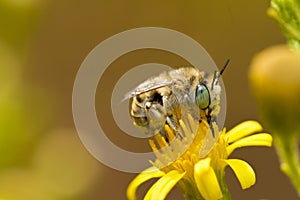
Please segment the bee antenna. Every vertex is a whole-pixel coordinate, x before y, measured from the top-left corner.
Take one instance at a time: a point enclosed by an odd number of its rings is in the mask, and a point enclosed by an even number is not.
[[[214,85],[217,84],[219,79],[225,70],[228,65],[230,61],[230,59],[227,59],[220,72],[219,73],[218,75],[217,71],[215,71],[212,83],[211,89],[213,89]]]
[[[220,72],[220,75],[222,75],[228,65],[230,61],[230,59],[227,59]]]

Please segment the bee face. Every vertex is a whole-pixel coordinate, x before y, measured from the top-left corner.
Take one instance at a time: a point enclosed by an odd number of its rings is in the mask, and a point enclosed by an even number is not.
[[[164,135],[163,127],[167,125],[171,127],[175,133],[178,132],[179,124],[179,120],[183,117],[182,115],[187,112],[197,121],[205,120],[209,123],[216,118],[220,109],[219,107],[220,95],[220,87],[217,80],[217,74],[211,74],[199,71],[198,69],[190,67],[181,68],[160,74],[160,75],[151,78],[142,83],[129,94],[130,101],[129,108],[130,115],[135,125],[141,128],[147,134],[151,134],[153,135],[157,133]]]

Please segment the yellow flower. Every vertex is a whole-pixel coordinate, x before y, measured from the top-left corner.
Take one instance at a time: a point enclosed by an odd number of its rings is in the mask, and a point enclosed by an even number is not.
[[[254,133],[262,131],[261,125],[255,121],[245,121],[226,133],[226,130],[219,131],[216,123],[212,123],[212,128],[203,120],[199,125],[197,134],[192,133],[187,124],[180,121],[181,129],[184,133],[184,138],[174,137],[174,134],[167,125],[165,128],[168,138],[173,142],[166,142],[165,137],[158,135],[154,136],[156,141],[150,140],[150,145],[157,157],[152,167],[149,168],[140,173],[129,185],[127,189],[127,198],[130,200],[137,200],[136,193],[137,188],[143,183],[153,178],[159,178],[152,186],[145,195],[144,199],[148,200],[152,199],[154,200],[165,199],[168,194],[176,184],[184,194],[186,199],[209,199],[211,200],[229,197],[227,186],[225,182],[225,167],[230,166],[240,183],[243,189],[249,188],[255,183],[256,179],[254,171],[248,163],[239,159],[229,159],[228,156],[237,148],[248,146],[272,146],[272,136],[266,133]],[[219,133],[219,138],[206,156],[201,155],[204,146],[214,138],[207,140],[207,137],[200,137],[207,134],[211,135],[214,130],[214,134]],[[181,149],[185,149],[186,144],[189,144],[188,149],[173,162],[174,158]],[[194,123],[190,116],[188,123]],[[163,148],[162,152],[157,147]],[[188,140],[193,140],[190,144]]]

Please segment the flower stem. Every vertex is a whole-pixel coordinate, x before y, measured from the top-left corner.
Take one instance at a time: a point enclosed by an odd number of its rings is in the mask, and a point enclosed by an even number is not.
[[[269,16],[276,20],[279,25],[280,26],[283,33],[287,36],[288,40],[288,44],[293,47],[296,51],[300,52],[300,4],[298,0],[271,0],[271,5],[268,11]]]
[[[277,151],[281,160],[281,164],[280,166],[282,171],[288,176],[298,193],[298,196],[300,196],[300,166],[298,158],[298,143],[297,136],[296,134],[292,135],[289,137],[285,137],[279,134],[274,134],[274,142],[277,149]]]
[[[183,179],[179,181],[177,185],[181,191],[182,191],[186,200],[204,200],[200,193],[199,192],[195,183],[191,180],[190,180]],[[193,183],[195,184],[192,184]]]
[[[221,169],[223,170],[218,170],[217,176],[218,176],[219,181],[222,193],[223,193],[223,197],[222,200],[231,200],[231,196],[226,182],[225,175],[225,169]]]

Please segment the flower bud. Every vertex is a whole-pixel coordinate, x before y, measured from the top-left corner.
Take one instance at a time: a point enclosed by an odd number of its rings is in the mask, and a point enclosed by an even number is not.
[[[249,76],[250,84],[259,107],[261,115],[266,126],[275,132],[284,133],[294,133],[300,130],[300,55],[294,52],[285,45],[279,45],[277,46],[270,47],[257,54],[253,59],[250,67]]]

